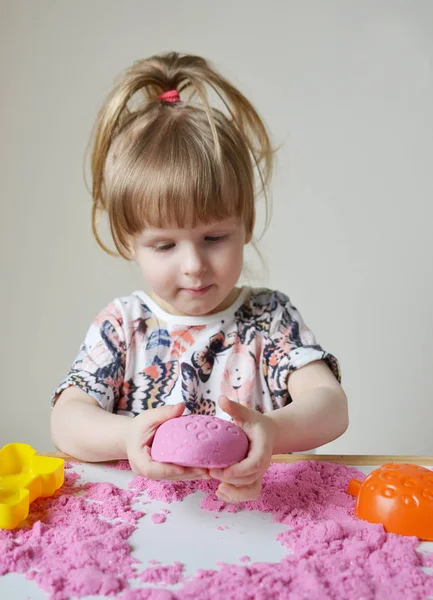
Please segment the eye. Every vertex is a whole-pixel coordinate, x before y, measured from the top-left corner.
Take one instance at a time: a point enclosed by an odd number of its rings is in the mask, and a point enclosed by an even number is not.
[[[166,252],[174,248],[175,244],[171,243],[166,243],[168,244],[157,245],[159,246],[154,246],[154,250],[157,252]]]
[[[206,236],[205,240],[210,242],[213,243],[219,242],[225,240],[227,237],[227,235],[221,235],[219,236]]]

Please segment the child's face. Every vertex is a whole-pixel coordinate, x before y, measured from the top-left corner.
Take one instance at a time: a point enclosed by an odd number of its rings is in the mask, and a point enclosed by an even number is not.
[[[200,224],[194,228],[146,228],[135,239],[133,245],[133,255],[155,299],[169,312],[180,315],[204,315],[219,311],[229,306],[236,296],[235,287],[242,269],[243,259],[243,251],[246,240],[245,225],[234,218],[207,224]]]

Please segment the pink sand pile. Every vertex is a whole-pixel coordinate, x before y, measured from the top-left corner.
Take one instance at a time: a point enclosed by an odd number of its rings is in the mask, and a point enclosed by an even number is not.
[[[346,493],[347,485],[352,476],[362,480],[365,475],[353,468],[320,462],[301,462],[295,465],[274,464],[265,475],[262,494],[258,500],[233,506],[219,501],[213,493],[217,485],[214,481],[182,482],[153,482],[137,476],[131,483],[131,487],[146,491],[150,498],[169,502],[180,501],[197,490],[207,493],[201,504],[203,509],[212,511],[255,510],[273,514],[274,521],[286,524],[290,529],[278,535],[277,539],[293,554],[286,557],[279,563],[256,563],[248,566],[224,565],[219,571],[199,570],[193,580],[187,582],[181,590],[175,592],[172,598],[185,600],[217,598],[234,599],[248,598],[260,600],[282,599],[295,600],[306,598],[310,600],[357,600],[361,599],[424,600],[433,593],[433,577],[425,574],[420,567],[433,566],[433,554],[427,557],[417,552],[418,539],[385,533],[382,526],[367,523],[354,518],[354,499]]]
[[[35,580],[42,589],[50,593],[52,599],[61,600],[75,596],[79,597],[90,594],[116,594],[127,586],[127,577],[137,577],[132,565],[137,562],[131,555],[128,539],[136,527],[137,520],[144,514],[131,510],[134,494],[107,483],[81,485],[76,483],[79,477],[76,473],[65,471],[65,485],[51,498],[41,498],[32,503],[27,526],[13,531],[0,531],[0,575],[12,572],[25,573],[27,578]]]
[[[117,460],[119,461],[114,461],[107,463],[104,464],[104,468],[110,469],[131,471],[129,470],[131,470],[130,464],[128,460]]]
[[[176,600],[177,596],[176,596],[171,592],[167,590],[161,589],[135,589],[131,590],[127,590],[120,600]]]
[[[173,585],[179,583],[183,577],[183,566],[181,562],[176,562],[172,565],[166,566],[159,566],[146,569],[139,577],[140,581],[148,583],[161,583]]]
[[[385,533],[382,527],[359,521],[353,517],[354,501],[345,491],[351,477],[363,478],[363,474],[354,469],[329,463],[306,462],[293,465],[272,465],[265,477],[262,495],[257,501],[227,506],[215,497],[217,482],[205,480],[194,482],[154,482],[135,476],[126,492],[108,483],[79,485],[77,474],[66,472],[66,483],[53,498],[39,500],[32,504],[30,527],[10,532],[0,530],[0,576],[10,572],[26,573],[26,577],[33,579],[56,600],[95,594],[116,596],[124,600],[206,600],[210,599],[293,600],[361,599],[424,600],[433,593],[433,578],[421,571],[420,566],[433,566],[433,555],[427,558],[417,552],[418,540]],[[128,540],[142,514],[130,508],[144,489],[150,498],[170,502],[180,501],[197,490],[206,492],[201,508],[211,511],[257,510],[272,514],[275,520],[289,527],[277,539],[291,552],[279,563],[221,564],[219,570],[199,570],[193,579],[182,580],[182,565],[153,566],[138,572],[137,562],[131,555]],[[181,583],[182,587],[174,591],[152,588],[128,589],[128,578],[136,585]]]

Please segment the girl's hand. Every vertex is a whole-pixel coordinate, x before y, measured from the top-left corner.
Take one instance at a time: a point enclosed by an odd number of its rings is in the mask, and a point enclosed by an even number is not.
[[[247,408],[241,404],[231,401],[225,396],[221,396],[218,401],[222,410],[230,415],[236,424],[243,429],[250,441],[249,455],[242,461],[225,469],[210,469],[210,476],[221,481],[217,491],[217,496],[221,499],[228,502],[236,502],[256,499],[260,495],[263,475],[268,468],[271,460],[276,434],[276,425],[270,418],[257,411]]]
[[[171,418],[180,417],[184,411],[185,405],[181,403],[176,405],[168,405],[148,410],[132,419],[126,433],[125,445],[129,461],[133,472],[153,480],[194,480],[205,478],[210,479],[208,470],[201,468],[187,468],[168,463],[162,463],[152,460],[150,447],[157,428],[163,423]]]

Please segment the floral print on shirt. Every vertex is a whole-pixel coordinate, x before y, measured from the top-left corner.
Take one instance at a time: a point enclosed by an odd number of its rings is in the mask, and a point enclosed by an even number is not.
[[[229,417],[220,410],[217,399],[222,394],[251,408],[264,412],[277,409],[292,402],[287,388],[290,373],[313,361],[324,360],[340,382],[341,377],[337,358],[322,349],[296,309],[285,294],[267,289],[255,289],[243,288],[237,301],[225,312],[198,318],[179,318],[164,312],[145,292],[135,292],[130,296],[118,298],[99,313],[91,325],[68,375],[53,394],[52,403],[56,401],[62,391],[72,385],[79,387],[95,399],[105,410],[133,417],[148,409],[184,401],[188,412],[196,414],[215,414],[223,418]]]

